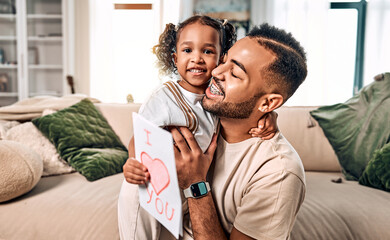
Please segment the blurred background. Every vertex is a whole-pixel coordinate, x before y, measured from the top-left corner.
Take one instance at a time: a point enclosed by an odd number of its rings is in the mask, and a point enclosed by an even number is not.
[[[158,77],[158,70],[154,67],[155,58],[150,49],[158,42],[158,37],[167,23],[178,23],[195,14],[204,14],[232,21],[236,27],[239,38],[244,37],[247,31],[254,25],[267,22],[292,33],[305,48],[308,59],[308,77],[286,105],[329,105],[347,100],[363,86],[372,82],[375,75],[389,70],[390,66],[390,0],[231,0],[76,0],[26,0],[40,3],[44,8],[54,2],[60,2],[63,15],[61,22],[63,31],[62,74],[62,90],[55,91],[54,95],[62,95],[72,92],[66,77],[71,76],[75,92],[85,94],[105,102],[127,102],[127,97],[130,93],[135,102],[143,102],[156,87],[166,80]],[[23,86],[49,83],[31,83],[29,79],[19,82],[18,92],[12,100],[33,96],[29,93],[23,94]],[[1,36],[3,31],[0,13],[0,56],[2,45]],[[34,50],[29,48],[28,52],[30,60]],[[0,88],[0,107],[3,96]],[[25,0],[15,0],[21,2]]]
[[[166,23],[178,23],[197,13],[228,19],[235,22],[239,37],[245,36],[245,32],[253,25],[267,22],[292,33],[304,45],[308,58],[308,78],[286,105],[326,105],[345,101],[363,86],[371,82],[375,75],[390,70],[390,30],[390,1],[380,0],[360,1],[297,0],[190,0],[142,1],[89,1],[90,17],[90,95],[106,101],[122,102],[128,93],[132,94],[136,102],[142,102],[154,87],[158,86],[165,79],[159,79],[153,65],[154,57],[151,53],[151,47],[155,44]],[[152,4],[152,9],[115,9],[115,3],[134,4],[141,2]]]

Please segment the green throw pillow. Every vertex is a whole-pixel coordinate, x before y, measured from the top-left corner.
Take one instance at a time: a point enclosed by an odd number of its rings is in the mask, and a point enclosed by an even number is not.
[[[387,143],[382,149],[375,151],[374,156],[369,162],[360,179],[359,180],[360,184],[380,189],[390,192],[390,143]]]
[[[97,109],[90,100],[84,99],[78,103],[55,113],[38,118],[32,120],[33,124],[54,144],[61,157],[90,181],[93,181],[122,171],[122,167],[128,156],[127,150],[101,113]]]
[[[382,148],[390,140],[390,73],[386,73],[383,80],[374,82],[361,89],[359,93],[344,103],[321,107],[315,110],[311,111],[311,115],[316,119],[323,130],[327,138],[335,151],[343,171],[348,179],[353,180],[358,180],[363,172],[368,162],[372,157],[375,150]]]

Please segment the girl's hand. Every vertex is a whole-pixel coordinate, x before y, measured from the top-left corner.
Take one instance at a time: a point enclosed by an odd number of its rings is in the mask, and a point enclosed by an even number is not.
[[[258,128],[252,128],[249,132],[249,134],[253,137],[259,137],[264,140],[268,140],[272,138],[278,131],[277,120],[278,114],[274,111],[267,113],[260,118],[258,122]]]
[[[131,157],[126,162],[123,167],[123,170],[124,176],[127,182],[134,184],[142,185],[146,183],[148,181],[150,181],[150,173],[149,173],[147,168],[141,163],[135,159]]]

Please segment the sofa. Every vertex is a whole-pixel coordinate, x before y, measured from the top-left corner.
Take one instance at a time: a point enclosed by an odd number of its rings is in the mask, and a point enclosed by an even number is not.
[[[345,180],[335,153],[317,122],[310,116],[309,112],[317,107],[283,107],[277,110],[279,115],[278,122],[279,129],[295,148],[302,160],[306,174],[306,196],[303,204],[299,212],[291,234],[291,239],[298,240],[327,239],[331,240],[348,239],[380,240],[390,239],[390,193],[361,185],[357,182]],[[20,197],[0,203],[0,239],[73,239],[119,239],[117,220],[117,201],[121,185],[123,181],[123,174],[119,173],[93,181],[88,181],[84,176],[77,172],[53,176],[41,177],[33,189]],[[132,135],[132,112],[137,112],[141,104],[94,103],[103,115],[122,142],[126,147]]]

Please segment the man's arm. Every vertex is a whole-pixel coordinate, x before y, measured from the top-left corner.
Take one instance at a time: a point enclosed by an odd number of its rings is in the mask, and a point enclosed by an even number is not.
[[[192,229],[195,240],[202,239],[214,239],[218,240],[227,239],[223,230],[220,224],[211,193],[208,193],[207,196],[200,198],[196,199],[192,198],[188,198],[188,204],[190,215]]]
[[[206,153],[202,152],[192,134],[188,129],[184,127],[180,128],[181,133],[175,128],[171,130],[171,132],[176,144],[175,150],[176,166],[178,174],[179,185],[181,189],[187,188],[192,184],[197,182],[206,180],[206,176],[212,160],[217,144],[216,142],[217,136],[214,137]],[[201,198],[188,198],[188,203],[192,229],[194,235],[194,239],[227,239],[219,220],[211,193],[208,193],[207,195]],[[253,239],[236,230],[234,226],[229,239]]]
[[[195,240],[202,239],[214,239],[218,240],[227,239],[227,238],[221,226],[215,207],[213,199],[210,192],[208,195],[202,198],[196,199],[188,199],[188,204],[189,208],[193,234]],[[237,240],[250,240],[254,239],[242,233],[233,227],[230,235],[230,239]]]

